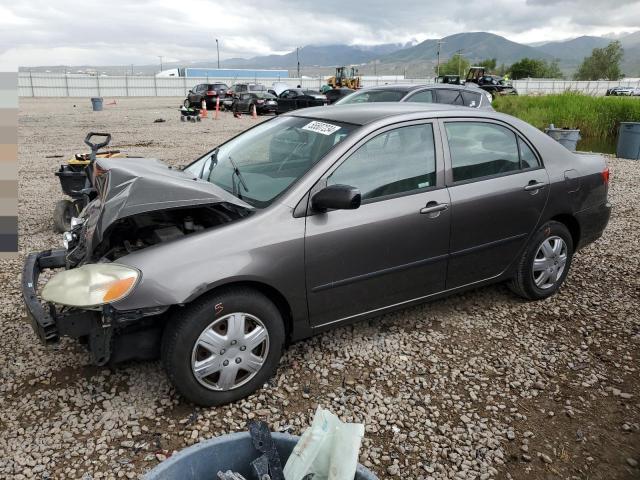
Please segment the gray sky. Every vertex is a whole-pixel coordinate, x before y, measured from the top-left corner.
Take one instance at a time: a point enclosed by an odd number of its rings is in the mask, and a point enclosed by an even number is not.
[[[245,57],[290,51],[296,47],[311,44],[374,44],[436,38],[466,31],[489,31],[523,43],[569,38],[581,35],[599,35],[637,30],[640,25],[640,0],[401,0],[237,0],[217,1],[195,0],[111,0],[107,1],[47,0],[0,0],[0,70],[14,70],[19,66],[92,64],[101,65],[153,64],[158,62],[158,55],[164,55],[164,61],[215,60],[215,38],[220,39],[221,58]]]

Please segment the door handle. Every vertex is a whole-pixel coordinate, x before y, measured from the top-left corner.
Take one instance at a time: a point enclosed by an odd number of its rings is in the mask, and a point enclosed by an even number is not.
[[[545,187],[546,185],[545,183],[541,182],[537,182],[533,180],[527,184],[524,188],[525,191],[536,191]]]
[[[426,214],[437,213],[448,209],[448,203],[439,203],[433,201],[429,202],[428,202],[426,206],[421,209],[420,210],[420,214]]]

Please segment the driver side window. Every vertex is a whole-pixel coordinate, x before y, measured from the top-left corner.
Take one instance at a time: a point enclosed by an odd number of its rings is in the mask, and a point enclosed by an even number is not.
[[[364,201],[390,195],[394,195],[432,187],[436,182],[436,168],[433,129],[431,123],[397,128],[380,134],[369,140],[345,160],[327,179],[327,185],[343,184],[359,188]]]

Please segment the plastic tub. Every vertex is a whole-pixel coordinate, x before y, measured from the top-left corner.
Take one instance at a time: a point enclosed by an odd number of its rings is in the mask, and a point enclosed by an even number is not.
[[[91,99],[93,111],[102,111],[103,109],[103,98],[101,97],[92,97]]]
[[[555,128],[551,125],[549,128],[545,129],[545,133],[557,141],[566,148],[574,153],[576,150],[578,141],[581,139],[580,130],[576,129],[569,129]]]
[[[217,478],[217,472],[229,470],[240,473],[249,480],[255,478],[255,474],[251,469],[250,462],[263,455],[254,448],[249,432],[242,432],[230,434],[200,442],[179,452],[157,466],[144,476],[144,480],[208,480]],[[299,437],[281,433],[271,433],[280,457],[283,469],[288,458],[298,441]],[[362,466],[358,466],[354,480],[375,480],[379,479],[371,472]]]
[[[616,155],[621,158],[632,159],[636,160],[640,159],[640,122],[621,122],[620,125],[617,146]]]

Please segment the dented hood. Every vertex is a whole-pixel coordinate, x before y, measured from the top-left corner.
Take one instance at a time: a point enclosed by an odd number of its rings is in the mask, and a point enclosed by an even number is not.
[[[96,233],[100,239],[109,226],[120,219],[146,212],[205,204],[227,203],[246,209],[254,209],[250,205],[210,182],[198,179],[180,170],[174,169],[156,159],[134,158],[125,158],[117,159],[97,159],[97,168],[104,172],[96,179],[96,187],[99,193],[101,214],[96,223]]]

